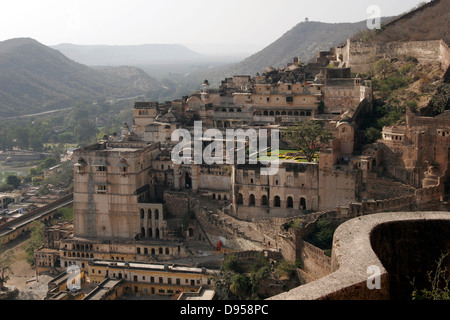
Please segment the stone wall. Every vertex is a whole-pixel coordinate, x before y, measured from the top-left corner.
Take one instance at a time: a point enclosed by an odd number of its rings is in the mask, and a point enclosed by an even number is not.
[[[177,217],[181,217],[185,215],[185,214],[189,214],[191,210],[191,206],[189,197],[187,193],[170,191],[166,191],[164,194],[165,206],[165,210],[170,216]]]
[[[449,225],[449,217],[448,212],[404,212],[390,213],[386,212],[352,219],[341,225],[334,233],[332,261],[332,273],[322,278],[298,287],[287,292],[268,298],[272,300],[383,300],[402,298],[399,294],[410,288],[402,287],[407,282],[399,282],[415,275],[418,271],[423,276],[431,264],[436,261],[441,251],[447,251],[450,245],[448,232],[444,232]],[[373,289],[367,285],[376,283],[380,284]],[[431,235],[435,233],[439,236],[436,242]]]
[[[353,72],[357,72],[364,73],[369,71],[370,64],[379,59],[384,58],[392,58],[402,56],[414,56],[421,62],[430,62],[438,60],[445,65],[448,61],[448,47],[444,46],[442,40],[418,41],[399,42],[377,43],[368,43],[361,41],[348,39],[346,45],[337,48],[337,55],[338,57],[341,53],[346,66],[351,68]]]
[[[349,216],[355,217],[361,215],[382,212],[391,212],[409,210],[418,210],[424,208],[428,208],[431,204],[439,205],[440,201],[442,200],[444,188],[444,184],[439,184],[439,185],[416,190],[413,195],[409,195],[405,196],[373,201],[364,201],[360,203],[349,203]]]
[[[305,270],[308,274],[316,279],[326,276],[332,272],[331,265],[331,258],[325,255],[323,250],[303,240],[303,246],[301,252],[301,257],[304,263]],[[305,281],[308,279],[304,279]]]

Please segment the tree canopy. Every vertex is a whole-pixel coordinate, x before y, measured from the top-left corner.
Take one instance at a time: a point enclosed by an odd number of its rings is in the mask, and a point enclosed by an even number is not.
[[[334,138],[332,134],[329,130],[325,128],[325,123],[321,121],[308,120],[310,121],[303,122],[296,126],[288,128],[286,133],[285,138],[294,144],[298,148],[303,152],[309,162],[311,161],[316,153],[325,146]]]

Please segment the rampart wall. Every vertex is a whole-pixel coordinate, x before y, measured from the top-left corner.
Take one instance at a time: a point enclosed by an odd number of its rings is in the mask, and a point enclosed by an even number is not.
[[[442,40],[416,41],[399,42],[377,43],[372,43],[348,39],[344,46],[336,48],[337,56],[341,56],[346,67],[350,67],[353,72],[367,73],[370,69],[370,65],[378,59],[387,58],[392,58],[402,56],[413,56],[417,58],[419,62],[430,62],[438,60],[442,65],[442,69],[446,70],[450,64],[450,51],[448,45]]]

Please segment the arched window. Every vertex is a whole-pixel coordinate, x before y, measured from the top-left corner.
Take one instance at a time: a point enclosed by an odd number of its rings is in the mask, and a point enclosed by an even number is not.
[[[148,214],[148,219],[151,220],[152,216],[152,210],[150,209],[149,208],[147,212]]]
[[[238,193],[237,198],[237,204],[243,204],[243,197],[241,193]]]
[[[280,207],[281,205],[280,197],[279,196],[275,196],[274,199],[274,207]]]
[[[160,233],[159,228],[156,228],[155,233],[155,238],[158,239],[160,238]]]
[[[268,205],[269,204],[268,201],[268,197],[265,195],[263,195],[262,198],[262,205]]]
[[[143,226],[141,229],[141,233],[142,237],[145,237],[145,229]]]
[[[310,111],[307,111],[306,114],[306,116],[311,116],[312,115]]]
[[[268,111],[264,111],[263,115],[266,116],[270,115],[269,114]]]
[[[155,255],[156,252],[154,248],[152,248],[151,251],[151,255]]]
[[[287,207],[289,208],[293,208],[293,199],[292,197],[288,197],[287,200]]]
[[[306,208],[306,200],[303,196],[300,200],[300,208],[301,210],[305,210]]]
[[[158,250],[159,255],[160,254],[163,254],[163,249],[160,247]]]
[[[249,205],[252,206],[256,205],[255,204],[255,197],[252,193],[250,196],[250,198]]]
[[[152,227],[148,228],[148,237],[151,238],[153,237],[152,228],[150,228]]]
[[[140,218],[143,219],[144,219],[144,209],[140,209]]]
[[[169,248],[165,248],[165,254],[167,255],[171,254],[169,252]]]
[[[155,209],[155,219],[158,220],[159,218],[159,210],[157,209]]]
[[[144,254],[148,254],[148,248],[144,248]]]
[[[137,254],[141,254],[141,249],[139,246],[137,249]]]

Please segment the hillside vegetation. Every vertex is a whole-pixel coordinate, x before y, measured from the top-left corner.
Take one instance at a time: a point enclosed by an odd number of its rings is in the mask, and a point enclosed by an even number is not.
[[[444,73],[438,61],[426,63],[419,63],[415,57],[409,56],[399,56],[399,57],[387,59],[381,59],[373,63],[369,74],[364,76],[370,76],[373,82],[374,98],[375,102],[373,107],[374,111],[373,117],[366,119],[361,129],[365,130],[366,142],[369,143],[381,138],[381,131],[384,126],[400,125],[404,123],[406,110],[409,109],[416,113],[426,113],[429,115],[435,115],[440,113],[449,108],[450,97],[449,84],[442,81]],[[440,96],[439,101],[431,105],[432,110],[428,110],[430,100],[435,99]],[[445,93],[440,95],[441,92]]]
[[[75,62],[69,59],[59,52],[28,38],[20,38],[0,42],[0,117],[8,117],[70,107],[76,100],[92,101],[98,99],[121,98],[135,96],[145,93],[155,87],[157,82],[146,74],[132,67],[104,70],[96,70]]]
[[[437,40],[442,39],[449,43],[450,41],[450,0],[434,0],[427,3],[422,3],[399,17],[382,26],[381,30],[365,30],[353,37],[356,39],[361,39],[365,41],[387,42],[396,41],[414,41]]]

